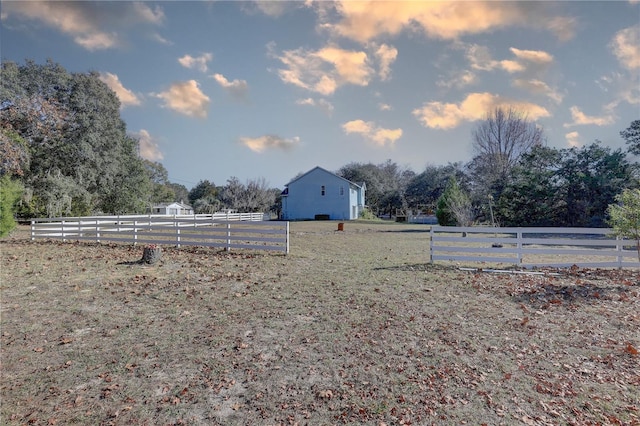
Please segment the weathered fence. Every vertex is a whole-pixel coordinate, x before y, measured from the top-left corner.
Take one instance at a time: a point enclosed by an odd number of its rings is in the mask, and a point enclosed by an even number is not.
[[[502,228],[480,227],[453,227],[431,226],[430,261],[462,261],[511,264],[527,268],[547,266],[552,267],[569,267],[574,265],[582,267],[640,267],[634,241],[616,238],[610,229],[594,228]]]
[[[32,219],[31,224],[31,239],[49,239],[101,242],[114,242],[140,244],[163,244],[181,246],[221,247],[227,250],[236,249],[247,249],[270,250],[289,252],[289,222],[265,221],[262,213],[239,213],[237,214],[225,214],[223,219],[214,215],[168,216],[158,215],[134,216],[106,216],[50,218]]]

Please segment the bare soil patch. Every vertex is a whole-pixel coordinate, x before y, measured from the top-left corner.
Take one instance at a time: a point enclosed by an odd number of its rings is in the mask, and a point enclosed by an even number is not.
[[[163,247],[162,261],[152,266],[133,263],[142,255],[142,247],[29,241],[26,227],[1,241],[1,348],[0,419],[2,424],[200,425],[389,424],[640,424],[640,271],[569,269],[557,276],[468,272],[449,266],[428,264],[428,226],[346,222],[344,232],[337,232],[336,222],[292,222],[290,255],[253,251],[222,252],[209,249]]]

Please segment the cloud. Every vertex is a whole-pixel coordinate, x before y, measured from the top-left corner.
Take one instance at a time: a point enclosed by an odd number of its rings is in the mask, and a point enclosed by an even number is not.
[[[310,106],[318,107],[324,111],[329,115],[333,114],[334,106],[330,102],[323,98],[316,100],[312,98],[307,98],[303,99],[298,99],[296,102],[297,105]]]
[[[631,75],[633,73],[625,73],[613,72],[609,75],[605,75],[595,82],[606,92],[612,92],[615,97],[614,103],[617,105],[621,102],[626,102],[632,105],[640,104],[640,87],[638,84],[638,77]]]
[[[390,77],[391,69],[391,65],[397,57],[398,52],[395,47],[383,44],[375,51],[375,55],[380,63],[380,68],[378,73],[382,81],[386,80]]]
[[[512,83],[513,86],[526,90],[530,93],[543,95],[549,98],[557,104],[561,103],[564,97],[564,95],[560,93],[556,90],[551,88],[547,84],[540,80],[534,79],[514,79]]]
[[[194,57],[187,54],[177,60],[183,67],[191,69],[196,69],[204,73],[208,72],[208,63],[213,59],[213,55],[210,53],[205,53],[200,56]]]
[[[553,62],[553,56],[548,53],[543,51],[529,50],[523,50],[512,47],[511,46],[510,50],[517,58],[527,62],[529,62],[546,65]]]
[[[535,104],[527,102],[513,100],[489,93],[485,92],[483,93],[471,93],[460,104],[450,103],[444,103],[435,101],[426,103],[420,108],[414,109],[413,114],[425,127],[433,128],[448,129],[455,128],[463,122],[480,120],[486,117],[487,112],[501,106],[513,108],[527,115],[532,120],[536,120],[543,117],[548,117],[550,114],[545,108]]]
[[[378,107],[380,111],[388,111],[392,110],[392,107],[388,104],[384,103],[380,102],[382,103],[378,103]]]
[[[150,35],[150,37],[151,39],[161,44],[166,45],[173,45],[173,42],[170,41],[165,38],[158,33],[155,32]]]
[[[609,45],[621,65],[627,69],[630,70],[640,69],[640,25],[637,25],[618,31],[611,41]]]
[[[15,15],[28,19],[42,22],[48,26],[72,37],[77,44],[90,51],[101,50],[117,47],[120,43],[119,30],[126,28],[136,28],[143,24],[159,25],[164,19],[163,9],[158,6],[153,9],[143,2],[62,2],[40,1],[11,1],[2,3],[3,16]]]
[[[574,131],[569,133],[565,134],[565,137],[567,141],[567,144],[572,147],[577,147],[581,146],[580,137],[579,133],[576,131]]]
[[[177,112],[188,116],[192,116],[206,119],[208,107],[210,100],[199,88],[198,83],[194,80],[190,80],[183,82],[179,82],[172,84],[168,90],[154,95],[156,97],[164,100],[164,106]]]
[[[139,140],[139,154],[141,158],[154,162],[162,160],[164,156],[159,147],[147,130],[141,129],[139,132],[130,134],[135,138]]]
[[[401,137],[403,133],[402,129],[387,129],[379,127],[373,122],[366,122],[362,120],[354,120],[343,124],[342,127],[346,134],[353,134],[351,133],[359,134],[368,140],[375,143],[376,145],[383,146],[388,143],[392,145]]]
[[[436,82],[436,86],[450,89],[454,87],[459,89],[473,84],[477,82],[477,75],[469,70],[464,70],[459,72],[454,72],[449,75],[447,79],[442,78]]]
[[[321,26],[333,33],[364,43],[383,35],[395,36],[404,31],[420,31],[429,37],[439,39],[456,39],[464,35],[483,33],[512,26],[533,26],[533,23],[546,22],[542,27],[557,35],[561,39],[566,40],[572,36],[571,18],[553,17],[546,16],[544,7],[526,2],[502,2],[484,1],[462,2],[423,1],[382,2],[375,1],[338,1],[335,8],[340,20],[336,23],[326,23]]]
[[[615,118],[612,114],[608,114],[600,116],[589,116],[585,114],[576,106],[572,106],[570,110],[573,121],[572,123],[565,123],[563,127],[569,127],[579,125],[589,125],[604,126],[612,124],[615,122]]]
[[[236,79],[230,82],[221,74],[216,73],[212,77],[222,88],[235,98],[240,99],[245,99],[248,92],[248,83],[244,80],[238,80]]]
[[[548,53],[543,51],[527,50],[523,50],[512,47],[510,49],[511,53],[515,56],[515,59],[497,60],[493,59],[487,47],[475,44],[472,44],[466,47],[466,56],[472,69],[484,71],[490,71],[496,69],[500,69],[509,73],[526,72],[533,74],[537,74],[545,70],[553,61],[553,56]]]
[[[276,135],[265,135],[256,138],[242,137],[239,139],[240,143],[246,146],[253,151],[259,153],[263,152],[267,149],[272,149],[289,150],[300,144],[300,138],[296,136],[290,139],[286,139]]]
[[[119,99],[121,104],[121,108],[124,108],[128,106],[136,106],[141,104],[140,99],[130,90],[124,87],[120,81],[118,76],[111,73],[106,72],[100,74],[99,78],[113,90],[116,94]]]
[[[316,51],[309,51],[301,48],[294,50],[285,51],[280,54],[274,53],[274,44],[269,44],[268,48],[269,54],[282,62],[286,68],[278,69],[278,74],[282,81],[326,96],[334,93],[337,88],[346,84],[365,86],[369,84],[373,74],[373,70],[369,64],[369,60],[366,52],[346,50],[333,46],[328,46]]]

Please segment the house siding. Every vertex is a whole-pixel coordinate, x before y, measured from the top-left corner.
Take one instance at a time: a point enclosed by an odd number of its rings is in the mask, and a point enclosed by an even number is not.
[[[363,195],[358,196],[363,189],[340,177],[321,168],[317,167],[299,178],[294,180],[287,185],[288,189],[287,195],[283,196],[283,220],[298,220],[313,219],[318,215],[326,215],[332,220],[349,220],[358,218],[363,206],[358,203]]]

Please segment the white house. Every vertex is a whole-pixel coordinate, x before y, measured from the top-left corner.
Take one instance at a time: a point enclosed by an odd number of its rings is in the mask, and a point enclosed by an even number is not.
[[[163,215],[193,215],[194,211],[192,207],[186,204],[179,202],[173,202],[171,203],[162,203],[154,205],[151,212],[152,214]]]
[[[321,219],[342,220],[351,220],[359,217],[365,206],[365,183],[357,184],[319,167],[316,167],[286,184],[282,196],[282,219],[289,220]]]

